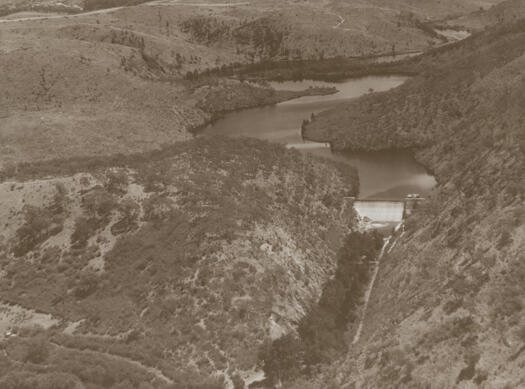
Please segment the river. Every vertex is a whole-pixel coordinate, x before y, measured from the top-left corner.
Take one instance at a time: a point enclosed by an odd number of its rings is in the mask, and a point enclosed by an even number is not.
[[[236,137],[245,136],[253,137],[279,143],[354,166],[358,169],[360,180],[360,198],[388,198],[393,199],[402,198],[409,193],[428,194],[436,183],[433,177],[427,173],[423,166],[416,162],[410,152],[397,151],[367,152],[333,152],[323,144],[302,141],[300,132],[301,122],[312,114],[331,108],[340,103],[373,91],[384,91],[401,85],[407,78],[400,76],[370,76],[337,83],[314,81],[285,82],[281,83],[274,82],[270,83],[275,89],[286,90],[302,90],[312,86],[334,86],[339,90],[336,94],[325,96],[313,96],[303,97],[275,105],[233,112],[228,114],[203,130],[204,134],[217,134]]]

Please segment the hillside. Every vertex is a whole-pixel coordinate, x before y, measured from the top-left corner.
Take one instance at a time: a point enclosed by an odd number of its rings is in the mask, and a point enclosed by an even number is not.
[[[385,257],[369,307],[369,312],[359,344],[350,348],[346,358],[328,368],[313,382],[298,381],[297,387],[316,388],[332,381],[336,387],[376,388],[388,386],[414,388],[517,388],[525,385],[522,369],[525,359],[525,291],[524,287],[525,265],[525,207],[523,194],[525,187],[525,132],[523,128],[525,96],[525,21],[512,24],[500,25],[450,47],[429,54],[435,65],[397,89],[383,93],[372,94],[319,115],[306,128],[306,136],[313,139],[330,140],[336,149],[370,149],[413,148],[417,158],[435,174],[439,183],[436,194],[406,222],[406,232],[397,236],[396,244]]]
[[[525,12],[525,2],[521,0],[505,0],[486,9],[482,9],[472,13],[468,13],[462,16],[455,18],[446,21],[446,24],[453,27],[461,26],[462,28],[466,28],[472,31],[478,31],[488,27],[492,27],[499,23],[513,23],[519,20]]]
[[[0,316],[16,336],[6,338],[0,358],[0,387],[19,388],[14,382],[47,381],[41,388],[76,387],[103,388],[219,388],[224,379],[247,377],[258,368],[258,350],[263,342],[291,331],[297,322],[320,297],[321,289],[336,268],[336,254],[346,235],[356,227],[354,211],[342,201],[343,194],[355,194],[358,187],[356,173],[329,162],[318,160],[261,141],[202,138],[154,153],[95,164],[93,160],[79,160],[75,163],[58,162],[36,165],[18,173],[26,175],[24,181],[8,180],[0,184],[2,200],[0,215],[5,224],[1,232],[1,267],[0,288],[4,305]],[[56,178],[37,178],[53,173]],[[37,322],[41,329],[32,329]]]
[[[423,50],[444,40],[428,26],[427,20],[443,17],[445,6],[433,7],[426,1],[420,10],[409,1],[402,1],[390,9],[380,0],[369,6],[362,2],[266,1],[234,6],[186,4],[164,1],[153,1],[129,7],[138,1],[66,1],[63,5],[49,1],[12,0],[4,5],[9,8],[25,7],[34,11],[0,17],[0,85],[3,92],[0,98],[0,167],[25,162],[83,155],[88,156],[142,152],[191,138],[191,132],[209,122],[217,112],[282,101],[286,97],[273,95],[266,89],[259,90],[228,80],[233,74],[217,74],[197,80],[195,76],[235,64],[246,65],[263,61],[344,58],[351,56],[387,54]],[[202,87],[218,85],[228,85],[228,101],[217,106],[217,97],[202,102]],[[479,2],[473,0],[453,12],[468,13]],[[84,14],[78,9],[106,8]],[[65,13],[53,6],[73,8]]]
[[[192,138],[191,131],[209,122],[217,111],[233,110],[244,107],[275,103],[303,94],[279,92],[234,81],[212,78],[197,82],[186,80],[185,75],[191,71],[242,58],[229,50],[214,49],[187,43],[182,35],[172,32],[167,37],[164,23],[159,33],[158,11],[151,7],[144,7],[143,11],[120,10],[117,14],[83,16],[75,19],[23,22],[0,24],[0,66],[4,70],[0,75],[0,84],[4,93],[0,97],[0,167],[29,161],[120,153],[126,154],[156,149],[164,145]],[[218,108],[218,98],[203,92],[207,86],[210,91],[227,88],[229,93]],[[127,24],[132,16],[139,18],[141,25],[136,27]],[[163,12],[162,16],[169,21],[170,14],[181,18],[181,14]],[[316,91],[304,91],[309,95]]]

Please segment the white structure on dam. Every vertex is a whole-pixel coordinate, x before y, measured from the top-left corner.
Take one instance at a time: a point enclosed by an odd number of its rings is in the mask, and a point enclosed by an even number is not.
[[[373,200],[348,198],[353,201],[353,206],[361,218],[366,218],[373,222],[380,223],[398,223],[402,222],[405,216],[410,213],[417,203],[417,202],[425,200],[417,195],[409,195],[403,200]]]
[[[362,218],[367,218],[374,222],[401,222],[403,219],[405,206],[403,201],[366,201],[356,200],[354,203],[354,208]]]

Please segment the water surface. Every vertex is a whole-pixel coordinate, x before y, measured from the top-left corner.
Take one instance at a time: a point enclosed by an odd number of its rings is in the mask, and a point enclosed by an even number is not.
[[[434,178],[428,174],[422,166],[416,162],[410,152],[396,151],[368,152],[331,152],[327,145],[301,140],[300,128],[302,121],[319,112],[333,107],[352,98],[356,98],[366,93],[384,91],[401,85],[408,78],[400,76],[375,76],[349,80],[341,83],[334,83],[317,81],[271,82],[272,87],[281,90],[302,90],[312,86],[334,86],[339,90],[335,95],[303,97],[272,106],[244,110],[230,113],[205,129],[204,134],[210,133],[236,137],[243,136],[253,137],[279,143],[354,166],[358,169],[360,180],[360,198],[402,198],[409,193],[427,194],[435,184]]]

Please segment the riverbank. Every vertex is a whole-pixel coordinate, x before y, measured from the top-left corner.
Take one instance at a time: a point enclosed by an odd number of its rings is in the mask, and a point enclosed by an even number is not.
[[[218,80],[212,85],[206,85],[199,88],[193,93],[192,98],[196,100],[195,106],[202,112],[205,113],[200,123],[193,124],[186,129],[194,135],[199,134],[206,128],[230,113],[238,112],[252,108],[260,108],[274,105],[303,97],[312,96],[323,96],[334,95],[339,91],[334,87],[310,87],[298,91],[284,90],[278,90],[272,87],[265,82],[250,83],[242,81],[229,79],[225,80]]]
[[[266,83],[250,83],[229,79],[224,80],[217,80],[213,84],[204,86],[198,89],[194,92],[193,97],[198,99],[196,107],[212,115],[214,119],[226,113],[245,109],[272,105],[306,96],[323,96],[332,95],[338,92],[337,87],[310,87],[299,91],[281,90],[277,90]]]

